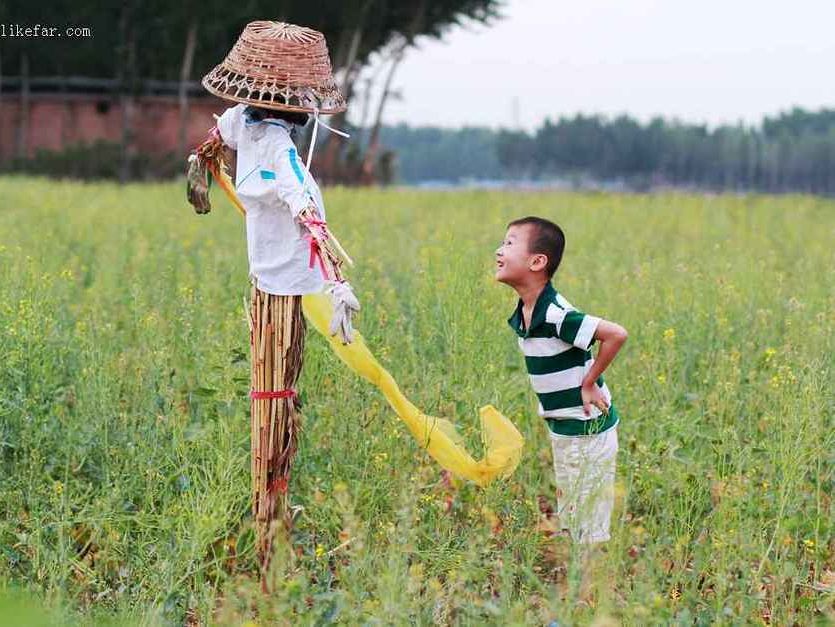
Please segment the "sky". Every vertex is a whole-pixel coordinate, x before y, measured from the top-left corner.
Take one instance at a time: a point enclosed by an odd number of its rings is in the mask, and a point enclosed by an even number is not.
[[[474,24],[450,29],[441,41],[424,38],[409,52],[395,74],[393,85],[403,99],[388,101],[383,122],[454,127],[469,125],[533,130],[546,119],[583,112],[613,116],[624,112],[644,122],[656,115],[715,126],[724,123],[758,124],[763,117],[798,106],[812,109],[835,106],[835,0],[505,0],[502,19],[489,26]],[[357,95],[351,117],[357,122],[363,99]],[[368,71],[376,71],[381,61],[378,56]]]

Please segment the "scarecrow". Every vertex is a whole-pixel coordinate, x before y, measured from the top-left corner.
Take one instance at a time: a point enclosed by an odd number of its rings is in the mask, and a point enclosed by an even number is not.
[[[322,194],[308,169],[319,124],[318,114],[344,111],[347,106],[335,83],[324,37],[317,31],[285,23],[258,21],[248,24],[225,59],[203,78],[202,85],[211,93],[236,103],[219,116],[207,139],[189,159],[188,197],[199,213],[209,212],[207,170],[224,188],[231,188],[223,154],[224,145],[237,152],[235,188],[240,212],[245,213],[251,286],[249,314],[251,362],[251,433],[252,511],[256,522],[260,560],[265,564],[269,555],[273,522],[280,519],[289,527],[288,484],[300,428],[298,395],[295,387],[302,367],[305,329],[301,306],[302,295],[327,290],[333,299],[332,333],[339,333],[343,342],[351,342],[353,332],[351,318],[360,306],[342,272],[343,260],[351,261],[328,230]],[[306,124],[310,113],[315,118],[307,164],[301,165],[293,138],[297,129]]]
[[[519,461],[524,440],[511,422],[489,404],[480,410],[486,455],[478,461],[469,456],[451,421],[425,415],[403,395],[393,378],[376,360],[351,322],[359,304],[341,269],[352,262],[328,227],[321,193],[308,168],[320,126],[345,136],[322,122],[318,115],[345,111],[345,102],[334,82],[324,36],[318,31],[282,22],[258,21],[248,24],[227,57],[202,80],[209,92],[237,103],[222,114],[204,142],[188,157],[187,198],[199,214],[210,212],[208,190],[214,179],[246,219],[247,243],[252,285],[248,316],[251,356],[251,437],[252,507],[262,568],[266,568],[276,521],[282,521],[287,529],[293,521],[288,509],[288,483],[300,428],[298,395],[295,388],[302,366],[306,316],[347,366],[378,388],[418,441],[444,468],[482,485],[513,472]],[[313,115],[310,147],[305,164],[301,164],[292,136]],[[237,151],[234,184],[227,172],[224,146]]]

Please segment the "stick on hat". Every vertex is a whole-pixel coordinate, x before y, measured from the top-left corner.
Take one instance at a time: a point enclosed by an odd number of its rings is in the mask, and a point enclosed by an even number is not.
[[[346,110],[346,103],[335,82],[324,34],[318,31],[289,23],[272,21],[255,21],[248,23],[225,59],[202,79],[202,84],[208,91],[221,98],[271,109],[326,114],[338,113]]]

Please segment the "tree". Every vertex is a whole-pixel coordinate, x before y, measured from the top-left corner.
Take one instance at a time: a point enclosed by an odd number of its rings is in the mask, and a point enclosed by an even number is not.
[[[282,2],[251,0],[222,4],[214,0],[173,3],[156,0],[125,0],[120,3],[71,3],[67,0],[53,0],[48,11],[36,3],[18,3],[13,11],[4,3],[0,4],[0,13],[5,20],[28,25],[51,23],[53,15],[73,15],[73,23],[89,27],[94,35],[87,40],[4,38],[3,68],[16,68],[27,65],[33,77],[56,76],[116,79],[116,91],[123,108],[123,174],[128,177],[134,149],[133,113],[135,97],[142,92],[148,79],[177,81],[183,129],[188,109],[188,80],[205,74],[227,54],[246,22],[261,19],[276,19],[309,26],[323,32],[329,43],[335,72],[346,96],[351,97],[358,75],[373,53],[389,48],[397,58],[421,36],[440,37],[450,28],[467,20],[485,22],[498,17],[502,0],[343,0],[339,2],[320,0],[286,0]],[[391,92],[384,89],[383,102],[376,108],[381,112]],[[344,124],[343,118],[333,123]]]

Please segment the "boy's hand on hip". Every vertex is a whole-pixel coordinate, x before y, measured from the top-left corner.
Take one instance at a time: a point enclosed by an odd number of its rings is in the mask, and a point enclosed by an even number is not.
[[[604,415],[608,415],[609,405],[601,389],[597,386],[595,380],[588,383],[584,382],[581,388],[581,393],[584,415],[591,416],[591,406],[593,405],[599,409]]]

